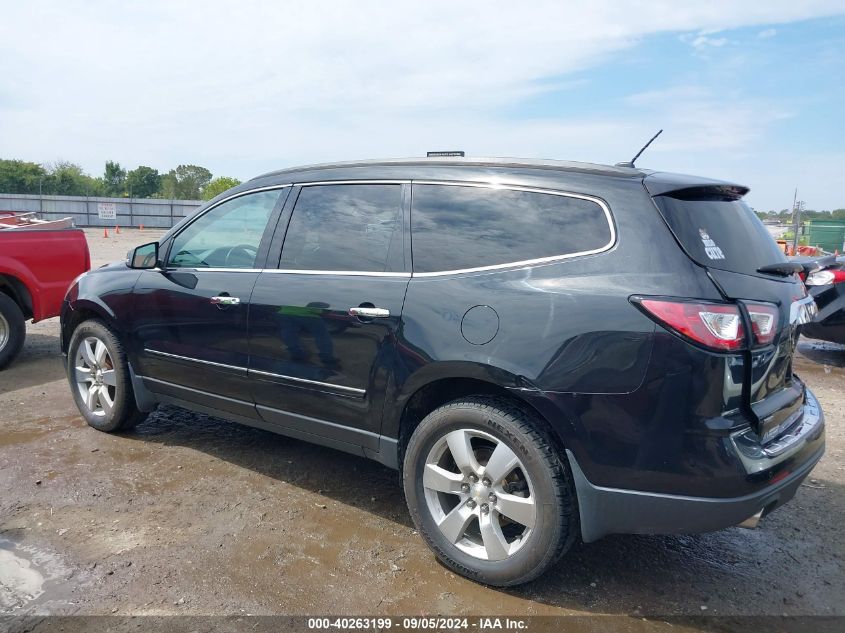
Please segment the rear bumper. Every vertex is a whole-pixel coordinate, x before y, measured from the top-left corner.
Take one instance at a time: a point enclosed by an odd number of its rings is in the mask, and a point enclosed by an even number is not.
[[[823,323],[811,323],[802,326],[801,331],[802,335],[807,337],[841,344],[845,344],[845,324],[827,325]]]
[[[815,397],[808,390],[802,421],[781,437],[755,453],[742,443],[740,436],[730,438],[730,448],[741,462],[749,478],[764,481],[768,472],[779,472],[774,483],[763,484],[755,492],[739,497],[715,498],[656,493],[597,486],[588,480],[573,454],[567,450],[578,498],[582,537],[587,543],[613,533],[636,534],[678,534],[707,532],[737,525],[761,512],[763,516],[790,500],[800,485],[824,453],[824,419]],[[783,464],[792,462],[786,471]]]

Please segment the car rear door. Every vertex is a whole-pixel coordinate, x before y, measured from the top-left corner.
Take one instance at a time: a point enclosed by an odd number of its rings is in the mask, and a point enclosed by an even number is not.
[[[290,434],[360,453],[362,447],[378,451],[381,414],[392,371],[397,331],[400,325],[403,302],[410,277],[410,260],[406,243],[409,185],[397,182],[307,184],[294,188],[277,232],[285,240],[272,255],[279,267],[262,272],[255,283],[249,320],[250,342],[250,383],[260,417]]]
[[[247,381],[249,301],[253,288],[266,259],[275,226],[289,188],[274,188],[240,194],[209,208],[172,238],[164,268],[144,271],[136,283],[133,310],[133,343],[139,362],[138,371],[151,391],[248,417],[256,417]]]
[[[790,271],[786,258],[757,216],[741,199],[747,190],[736,187],[704,186],[664,192],[654,197],[655,203],[681,246],[693,260],[704,268],[726,298],[737,301],[742,309],[746,332],[752,330],[755,334],[747,337],[753,346],[746,353],[746,373],[742,388],[744,405],[756,421],[758,434],[765,444],[799,419],[804,399],[804,385],[793,376],[792,362],[799,326],[810,318],[815,307],[799,277]],[[760,271],[767,267],[770,272]]]

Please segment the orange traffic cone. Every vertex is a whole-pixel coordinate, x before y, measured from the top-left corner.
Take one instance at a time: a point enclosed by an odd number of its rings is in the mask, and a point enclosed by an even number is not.
[[[104,228],[103,238],[107,238],[109,237],[108,233],[107,228]]]
[[[139,226],[139,230],[142,231],[144,230],[144,225],[141,223]]]
[[[115,228],[115,232],[116,234],[120,234],[120,232],[119,225],[116,225]]]

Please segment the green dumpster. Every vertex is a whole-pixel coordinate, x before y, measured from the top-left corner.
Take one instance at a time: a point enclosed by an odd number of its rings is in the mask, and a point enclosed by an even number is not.
[[[824,251],[833,252],[838,250],[841,255],[844,251],[843,246],[843,242],[845,242],[845,220],[821,219],[814,219],[809,221],[809,235],[808,244],[812,246],[820,246]]]

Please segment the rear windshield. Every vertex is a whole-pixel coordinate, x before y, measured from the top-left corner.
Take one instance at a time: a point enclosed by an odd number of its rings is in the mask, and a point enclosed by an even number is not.
[[[664,218],[689,256],[701,265],[733,272],[758,275],[757,269],[765,265],[786,261],[785,255],[754,212],[743,201],[720,198],[694,199],[679,199],[666,196],[658,196],[654,198]]]

